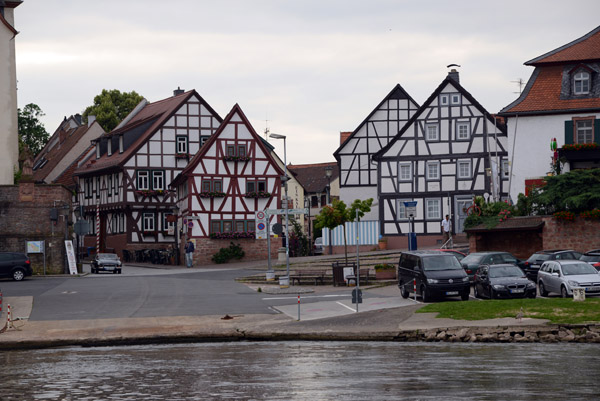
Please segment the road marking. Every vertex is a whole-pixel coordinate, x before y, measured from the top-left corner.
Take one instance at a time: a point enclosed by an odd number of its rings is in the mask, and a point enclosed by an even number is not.
[[[332,295],[312,296],[304,296],[300,295],[301,299],[315,298],[319,298],[340,297],[350,297],[351,295],[347,294],[349,295]],[[297,295],[293,296],[285,297],[276,297],[262,298],[262,300],[278,300],[293,299],[297,299]]]
[[[354,312],[356,310],[340,302],[336,301],[336,303]]]

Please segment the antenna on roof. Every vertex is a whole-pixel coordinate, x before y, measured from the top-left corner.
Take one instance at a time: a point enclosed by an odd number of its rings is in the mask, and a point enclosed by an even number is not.
[[[522,78],[517,78],[519,79],[515,81],[511,81],[509,82],[516,83],[519,85],[519,91],[517,92],[512,92],[520,95],[522,92],[523,87],[525,84],[525,83]]]
[[[270,131],[268,124],[269,119],[265,119],[265,124],[266,126],[264,131],[265,139],[266,140],[268,141],[268,139]]]

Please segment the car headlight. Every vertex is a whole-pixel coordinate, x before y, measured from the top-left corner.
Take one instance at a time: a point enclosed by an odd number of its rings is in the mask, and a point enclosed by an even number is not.
[[[430,284],[435,284],[439,282],[439,280],[435,279],[427,279],[427,282]]]
[[[505,288],[505,286],[503,285],[493,285],[492,287],[497,290],[500,290]]]
[[[464,282],[468,282],[469,281],[469,277],[467,276],[465,277],[463,277],[462,280]]]
[[[531,282],[527,284],[527,288],[535,288],[536,286],[536,284],[532,282]]]
[[[579,283],[578,282],[569,280],[568,283],[570,286],[574,287],[578,287],[579,285]]]

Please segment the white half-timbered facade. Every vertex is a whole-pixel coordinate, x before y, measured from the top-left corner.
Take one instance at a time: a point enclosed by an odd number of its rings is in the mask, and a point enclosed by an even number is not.
[[[497,124],[492,116],[459,84],[457,72],[453,70],[394,139],[374,157],[378,164],[378,191],[381,234],[387,236],[401,235],[410,232],[409,221],[404,205],[404,201],[418,201],[413,232],[441,236],[441,219],[450,214],[454,233],[462,232],[467,210],[475,196],[489,195],[498,199],[506,197],[508,178],[506,143],[507,137],[504,127]]]
[[[221,248],[229,246],[230,241],[239,242],[246,252],[247,259],[264,259],[267,255],[267,240],[255,240],[255,213],[267,209],[277,209],[281,207],[281,178],[284,173],[272,156],[270,145],[259,137],[237,103],[223,121],[220,127],[172,184],[177,189],[178,205],[180,212],[181,223],[186,227],[186,237],[196,241],[196,249],[201,251],[194,254],[194,261],[201,264],[208,263],[212,255]],[[273,241],[273,250],[280,246],[280,241]]]
[[[372,156],[388,144],[404,126],[409,119],[414,115],[419,106],[398,83],[390,92],[340,146],[334,153],[339,169],[340,199],[349,205],[356,199],[366,199],[370,198],[377,199],[377,165],[372,162]],[[365,215],[362,220],[378,220],[378,210],[374,207],[373,210]]]
[[[96,140],[96,154],[75,172],[79,179],[78,193],[79,203],[83,206],[84,216],[95,231],[86,238],[86,246],[94,246],[96,241],[96,219],[97,207],[100,212],[99,226],[101,251],[107,248],[120,252],[124,249],[164,248],[175,243],[174,223],[172,216],[175,203],[175,194],[168,187],[172,181],[188,164],[190,159],[215,132],[223,120],[195,90],[184,92],[180,90],[174,92],[174,96],[154,103],[141,102],[117,128]]]

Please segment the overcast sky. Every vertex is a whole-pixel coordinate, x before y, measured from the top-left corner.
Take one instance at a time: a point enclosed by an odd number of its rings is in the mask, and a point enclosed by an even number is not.
[[[446,76],[448,63],[460,64],[460,83],[491,113],[497,112],[517,97],[518,86],[514,81],[528,79],[534,68],[523,66],[524,62],[584,35],[598,26],[600,6],[599,0],[488,1],[298,0],[229,1],[225,0],[102,0],[26,0],[15,11],[18,90],[19,108],[31,102],[39,105],[46,114],[43,121],[48,132],[52,133],[65,116],[82,112],[103,89],[134,90],[152,102],[171,96],[174,88],[195,89],[223,118],[237,102],[260,135],[268,124],[271,132],[287,135],[287,161],[297,164],[333,161],[333,152],[339,147],[339,131],[353,131],[398,82],[421,105]],[[283,146],[272,139],[279,155],[283,159]]]

